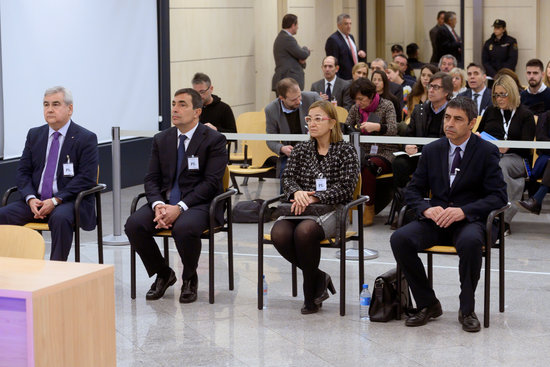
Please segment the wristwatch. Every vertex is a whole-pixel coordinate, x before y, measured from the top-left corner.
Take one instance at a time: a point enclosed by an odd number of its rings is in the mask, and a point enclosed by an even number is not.
[[[183,206],[178,203],[179,204],[177,204],[180,210],[180,214],[181,214],[185,211],[183,207]]]
[[[59,204],[55,197],[53,197],[51,198],[53,205],[54,203],[54,207],[55,207]]]

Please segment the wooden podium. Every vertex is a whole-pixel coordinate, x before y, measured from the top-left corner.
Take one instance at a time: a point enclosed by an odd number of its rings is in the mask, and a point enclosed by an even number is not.
[[[102,265],[0,257],[0,367],[37,366],[116,366],[115,308],[114,303],[114,267],[110,265]]]

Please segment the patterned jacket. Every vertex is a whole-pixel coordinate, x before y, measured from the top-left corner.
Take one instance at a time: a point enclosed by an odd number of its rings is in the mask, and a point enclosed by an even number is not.
[[[282,184],[286,199],[290,200],[296,191],[316,191],[316,178],[327,178],[327,191],[317,191],[315,195],[323,204],[344,204],[352,200],[355,187],[358,181],[359,171],[359,164],[356,150],[349,143],[341,141],[331,144],[325,157],[319,162],[317,155],[317,144],[315,140],[311,140],[295,145],[282,176]]]
[[[380,135],[393,136],[397,135],[397,126],[395,110],[393,104],[385,99],[381,98],[377,109],[372,113],[375,114],[380,118],[381,131],[369,133],[373,135]],[[362,116],[357,105],[354,105],[350,110],[345,123],[358,131],[362,120]],[[394,157],[393,152],[399,151],[399,145],[391,144],[378,144],[378,151],[376,155],[381,156],[390,162],[392,162]],[[372,143],[361,143],[362,157],[370,154]]]

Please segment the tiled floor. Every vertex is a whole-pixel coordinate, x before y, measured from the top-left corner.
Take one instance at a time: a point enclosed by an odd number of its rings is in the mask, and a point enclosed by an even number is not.
[[[268,308],[258,311],[256,292],[257,263],[256,224],[235,224],[235,291],[229,291],[227,284],[227,260],[224,234],[217,235],[216,274],[216,304],[208,304],[207,280],[208,276],[207,253],[203,252],[199,267],[199,297],[196,303],[184,305],[178,303],[180,280],[159,301],[144,301],[151,282],[139,260],[137,271],[137,300],[130,299],[130,259],[128,246],[105,246],[105,263],[115,265],[117,360],[119,366],[350,366],[354,365],[403,366],[547,366],[550,362],[550,315],[547,311],[550,300],[550,215],[547,208],[540,216],[519,213],[512,224],[513,235],[506,239],[506,313],[498,313],[498,280],[496,270],[492,274],[491,327],[473,335],[462,331],[457,320],[459,286],[456,256],[436,256],[434,263],[435,291],[443,306],[443,316],[420,328],[406,328],[403,321],[372,323],[360,321],[358,313],[357,262],[348,261],[346,317],[339,316],[338,293],[325,302],[320,313],[304,316],[299,313],[303,302],[301,289],[297,298],[291,298],[289,264],[276,254],[272,246],[266,246],[265,273],[269,285]],[[375,225],[365,229],[367,247],[379,250],[380,257],[365,263],[366,281],[370,284],[379,275],[395,265],[389,246],[390,228],[384,225],[386,211],[375,218]],[[241,187],[244,193],[237,200],[273,197],[279,188],[273,179],[260,183],[252,178],[249,187]],[[323,249],[321,267],[339,285],[339,264],[333,249]],[[97,248],[93,231],[83,237],[82,260],[88,262],[97,262]],[[112,195],[103,194],[105,233],[112,234]],[[123,189],[122,218],[128,216],[130,200],[142,187]],[[483,318],[483,284],[481,280],[477,292],[477,314]],[[172,265],[181,275],[181,262],[172,247]],[[493,256],[493,270],[498,266],[496,252]]]

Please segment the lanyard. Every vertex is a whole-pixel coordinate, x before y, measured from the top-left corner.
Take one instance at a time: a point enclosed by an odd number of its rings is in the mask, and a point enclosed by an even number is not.
[[[516,111],[516,109],[512,110],[512,112],[509,120],[507,122],[505,118],[503,109],[500,109],[503,119],[503,126],[505,131],[504,140],[507,140],[508,136],[508,134],[509,126],[514,115]]]

